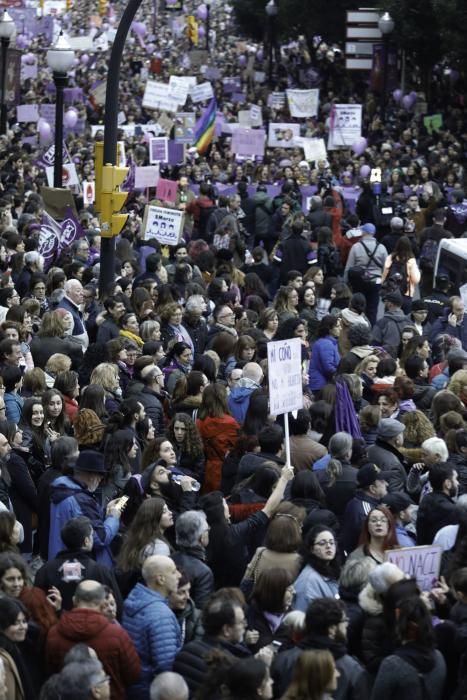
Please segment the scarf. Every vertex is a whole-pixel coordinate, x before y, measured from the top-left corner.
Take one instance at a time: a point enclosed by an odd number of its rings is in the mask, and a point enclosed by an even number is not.
[[[141,337],[128,330],[120,330],[120,336],[124,337],[130,340],[137,345],[138,348],[142,348],[144,344],[144,342],[141,338]]]

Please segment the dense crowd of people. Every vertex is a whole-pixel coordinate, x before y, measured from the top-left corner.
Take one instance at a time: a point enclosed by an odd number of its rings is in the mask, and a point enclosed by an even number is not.
[[[299,123],[302,137],[327,137],[333,104],[363,103],[364,148],[329,150],[326,159],[307,160],[302,147],[266,148],[263,159],[238,158],[231,150],[231,134],[219,129],[206,154],[187,149],[184,161],[161,165],[161,175],[178,183],[175,203],[163,202],[130,183],[126,209],[130,216],[116,243],[115,283],[99,290],[100,231],[97,213],[77,191],[73,197],[84,234],[50,260],[41,254],[45,174],[39,159],[45,145],[35,123],[17,125],[12,111],[0,148],[0,700],[261,700],[386,700],[462,700],[467,697],[467,318],[458,277],[435,263],[441,239],[467,236],[465,157],[466,138],[464,96],[436,72],[427,109],[443,118],[434,131],[423,122],[425,96],[420,89],[410,108],[389,96],[383,123],[378,96],[343,69],[342,59],[320,39],[312,51],[303,37],[275,48],[272,83],[266,83],[263,49],[236,36],[230,6],[212,6],[207,70],[225,123],[236,122],[239,110],[258,105],[264,123]],[[120,101],[127,125],[155,123],[162,115],[141,105],[147,77],[166,82],[170,75],[196,74],[177,11],[169,8],[158,17],[157,39],[143,22],[131,36],[123,59]],[[66,130],[66,146],[81,180],[94,178],[93,141],[102,139],[102,106],[89,91],[106,76],[106,51],[79,57],[69,82],[86,99],[77,98],[78,128]],[[302,350],[303,408],[289,417],[291,465],[286,463],[283,416],[270,416],[267,343],[299,338]],[[184,236],[170,248],[144,236],[144,207],[149,202],[184,211]],[[428,585],[417,571],[407,574],[387,558],[402,548],[433,544],[439,547],[439,568]],[[268,99],[288,89],[320,86],[318,116],[293,119],[285,102]],[[38,77],[24,80],[22,104],[50,102],[41,38],[23,33],[39,60]],[[122,132],[129,169],[149,164],[148,138],[137,130]],[[75,6],[60,21],[70,36],[89,24],[87,14]],[[116,24],[120,3],[115,3],[102,23],[90,18],[92,36]],[[240,100],[224,89],[222,79],[237,76]]]

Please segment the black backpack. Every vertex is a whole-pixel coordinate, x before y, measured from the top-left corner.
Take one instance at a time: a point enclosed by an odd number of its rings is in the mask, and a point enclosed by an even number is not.
[[[342,261],[340,253],[338,249],[327,245],[319,246],[318,253],[318,264],[323,270],[324,275],[327,277],[338,277],[342,275],[343,269]]]
[[[419,265],[422,271],[432,272],[434,270],[439,243],[432,239],[427,239],[423,244],[420,252]]]
[[[396,259],[393,259],[386,279],[382,286],[382,292],[386,294],[396,291],[400,291],[402,295],[407,295],[409,290],[409,283],[407,271],[407,262],[402,262]]]

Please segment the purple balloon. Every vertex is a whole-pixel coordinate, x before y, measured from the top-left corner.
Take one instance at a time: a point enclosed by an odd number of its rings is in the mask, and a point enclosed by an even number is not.
[[[145,24],[141,22],[133,22],[131,26],[132,30],[137,36],[141,38],[145,36],[147,32],[147,30]]]
[[[415,91],[411,91],[409,94],[409,95],[412,99],[414,103],[415,102],[418,96],[418,93]]]
[[[208,12],[207,8],[205,4],[201,4],[198,8],[196,13],[199,20],[205,21],[207,17]]]
[[[30,41],[27,36],[23,35],[25,34],[21,34],[17,36],[16,40],[16,44],[17,48],[22,49],[24,49],[28,47],[30,43]]]
[[[46,140],[50,138],[52,134],[52,130],[50,125],[47,121],[43,120],[39,120],[38,123],[38,131],[40,135],[41,139]]]
[[[89,56],[90,55],[84,54],[81,57],[81,62],[83,65],[87,65],[90,59]]]
[[[409,111],[413,105],[413,100],[411,96],[409,95],[405,95],[402,100],[402,104],[405,110]]]
[[[264,53],[262,49],[259,49],[256,54],[256,60],[261,63],[263,61],[264,57]]]
[[[198,38],[202,39],[203,38],[205,37],[205,30],[203,26],[198,26]]]
[[[367,147],[367,142],[366,138],[362,137],[361,137],[355,141],[354,144],[352,144],[351,148],[356,155],[358,156],[362,155],[365,150]]]
[[[400,103],[400,102],[402,98],[402,91],[399,89],[395,89],[392,94],[393,98],[396,103]]]
[[[76,110],[71,108],[65,112],[64,117],[64,125],[69,128],[73,128],[76,124],[78,120],[78,114]]]
[[[369,175],[371,171],[371,169],[369,165],[365,164],[361,166],[360,171],[359,171],[362,178],[367,178]]]
[[[242,54],[242,55],[239,56],[238,60],[238,64],[241,68],[242,67],[246,66],[247,62],[247,60],[246,56]]]

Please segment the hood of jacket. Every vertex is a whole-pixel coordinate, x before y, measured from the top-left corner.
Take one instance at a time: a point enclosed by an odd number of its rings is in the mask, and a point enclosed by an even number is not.
[[[50,488],[50,498],[52,503],[57,504],[83,490],[83,485],[68,476],[61,476],[53,481]]]
[[[383,606],[381,598],[369,582],[362,590],[359,595],[358,600],[360,606],[367,615],[374,616],[382,614],[383,610]]]
[[[268,192],[264,192],[260,191],[254,194],[253,199],[256,205],[257,204],[264,204],[268,203],[270,199],[267,193]]]
[[[253,386],[238,386],[233,389],[230,394],[229,398],[232,402],[240,404],[244,403],[245,400],[250,397],[253,391],[258,387],[253,382]]]
[[[344,643],[335,640],[323,635],[312,634],[309,635],[301,642],[297,646],[303,649],[318,649],[329,650],[336,661],[347,654],[347,649]]]
[[[402,310],[403,309],[396,309],[392,311],[386,311],[384,314],[383,318],[393,320],[398,323],[403,321],[408,323],[409,325],[409,322],[406,316]]]
[[[424,674],[429,673],[433,668],[435,664],[435,655],[433,650],[422,646],[413,642],[408,642],[395,651],[395,655],[407,662],[419,673]]]
[[[166,599],[159,593],[152,590],[140,583],[137,583],[128,596],[125,601],[125,614],[129,617],[133,617],[142,612],[149,606],[156,601],[166,603]]]
[[[356,355],[358,358],[363,359],[372,354],[374,354],[375,350],[373,346],[367,345],[363,345],[365,346],[356,346],[351,348],[350,352]]]
[[[58,624],[57,629],[62,636],[77,643],[81,642],[85,643],[99,634],[111,624],[107,618],[101,613],[95,610],[82,608],[75,608],[63,614]]]

